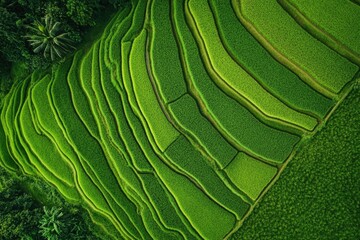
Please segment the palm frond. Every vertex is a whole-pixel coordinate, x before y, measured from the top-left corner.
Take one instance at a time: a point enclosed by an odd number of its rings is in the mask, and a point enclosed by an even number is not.
[[[49,55],[50,49],[50,44],[47,44],[44,51],[43,55],[46,59]]]
[[[51,28],[49,32],[49,33],[51,36],[55,36],[56,34],[60,29],[60,24],[61,26],[60,22],[56,22]]]
[[[32,47],[35,53],[39,53],[43,50],[43,55],[45,58],[49,58],[53,61],[59,58],[64,57],[65,53],[70,52],[70,49],[74,49],[76,48],[72,45],[73,41],[69,38],[70,34],[65,32],[61,32],[61,23],[53,20],[50,15],[46,15],[43,23],[35,21],[32,26],[27,26],[27,27],[31,33],[24,36]]]
[[[53,48],[59,58],[63,57],[62,56],[62,50],[57,47],[59,46],[54,45]]]
[[[44,49],[47,45],[46,46],[47,43],[45,39],[42,43],[41,43],[36,47],[35,47],[33,51],[36,53],[38,53]]]
[[[50,15],[46,15],[45,18],[45,27],[48,33],[50,33],[51,29],[53,25],[52,21],[53,22],[51,15],[50,17]]]

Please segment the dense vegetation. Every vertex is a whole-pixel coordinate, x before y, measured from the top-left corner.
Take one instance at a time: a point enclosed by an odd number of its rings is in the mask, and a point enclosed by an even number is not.
[[[360,239],[359,227],[360,223],[360,194],[359,190],[360,182],[359,174],[360,170],[359,158],[360,132],[359,124],[360,120],[360,87],[359,83],[335,112],[329,120],[324,128],[309,141],[288,165],[278,180],[262,200],[237,233],[233,235],[232,239],[331,239],[344,239],[353,240]]]
[[[103,231],[103,236],[108,239],[227,239],[239,226],[279,175],[285,166],[331,115],[334,108],[352,87],[359,73],[357,44],[345,38],[328,24],[306,21],[300,16],[306,10],[287,1],[261,1],[255,0],[209,1],[205,0],[151,1],[133,0],[115,13],[100,34],[96,34],[71,55],[78,37],[86,25],[93,25],[92,19],[106,1],[75,1],[55,0],[48,3],[65,3],[34,22],[26,23],[25,46],[49,63],[68,56],[45,70],[38,69],[31,74],[19,77],[2,102],[0,118],[0,165],[8,171],[45,180],[72,204],[81,205],[88,211],[94,224]],[[50,229],[46,219],[59,219],[65,216],[59,208],[45,208],[41,221],[41,235],[60,231],[56,228]],[[10,72],[20,72],[21,64],[14,64]],[[351,18],[340,16],[350,26]],[[6,9],[21,5],[19,0]],[[54,226],[64,226],[61,222],[56,221]],[[360,11],[356,6],[351,5],[354,12]],[[9,84],[2,84],[5,93]],[[317,24],[324,24],[324,28],[318,28]],[[58,10],[66,15],[55,14]]]
[[[96,24],[96,19],[105,8],[113,7],[118,8],[127,1],[123,0],[53,0],[49,1],[33,0],[0,0],[0,73],[9,72],[12,64],[24,64],[24,69],[32,70],[49,66],[52,61],[63,57],[67,50],[64,44],[54,44],[61,56],[51,57],[44,50],[50,51],[53,47],[47,47],[44,45],[36,50],[37,45],[32,45],[34,38],[40,38],[41,42],[46,42],[50,36],[50,40],[58,35],[63,34],[62,38],[66,40],[67,44],[77,45],[81,42],[84,35],[90,28]],[[50,19],[54,24],[50,24]],[[59,23],[54,27],[56,22]]]
[[[41,180],[23,176],[19,177],[15,177],[0,169],[0,239],[8,240],[13,239],[20,239],[24,240],[33,239],[43,240],[70,239],[100,239],[99,237],[95,237],[94,233],[90,230],[87,224],[91,224],[89,218],[81,208],[69,204],[58,194],[56,190],[45,183]]]

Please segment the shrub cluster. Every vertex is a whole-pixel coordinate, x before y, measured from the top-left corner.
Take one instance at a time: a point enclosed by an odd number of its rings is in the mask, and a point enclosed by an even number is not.
[[[103,9],[109,7],[120,7],[125,0],[52,0],[48,1],[38,0],[0,0],[0,73],[8,72],[12,63],[16,63],[23,62],[30,71],[34,69],[47,67],[54,59],[47,56],[50,55],[44,53],[45,49],[49,52],[51,48],[46,48],[47,37],[54,37],[62,34],[66,34],[67,41],[71,42],[75,45],[81,42],[83,34],[92,26],[95,25],[97,14]],[[34,52],[35,47],[30,44],[34,37],[44,42],[42,49]],[[47,31],[45,17],[52,19],[52,28],[55,24],[56,30],[51,33]],[[34,27],[40,31],[37,32],[28,26]],[[54,50],[62,51],[61,46]]]
[[[23,176],[19,179],[12,176],[0,167],[0,239],[19,239],[24,240],[33,239],[46,240],[67,239],[100,239],[89,230],[88,225],[90,222],[87,215],[80,208],[68,204],[55,192],[53,188],[41,181],[37,181],[28,177]],[[47,196],[34,196],[29,189],[32,189],[38,193],[47,193]]]

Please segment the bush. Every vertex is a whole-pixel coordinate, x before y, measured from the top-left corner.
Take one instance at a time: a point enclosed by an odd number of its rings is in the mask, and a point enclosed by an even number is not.
[[[110,4],[115,8],[119,8],[123,6],[126,2],[127,1],[121,0],[108,0],[109,5]]]
[[[88,239],[96,237],[88,233],[87,226],[83,223],[82,218],[77,209],[73,209],[72,208],[73,212],[69,211],[65,211],[59,207],[53,207],[51,208],[43,207],[44,213],[39,221],[40,229],[39,233],[46,239],[56,240],[59,239]]]
[[[83,210],[79,207],[70,205],[55,191],[53,187],[49,186],[39,179],[33,179],[25,176],[17,177],[9,175],[4,169],[0,168],[0,239],[37,239],[41,240],[46,239],[98,239],[89,229],[88,224],[90,223],[89,218]],[[35,199],[32,194],[38,194]],[[41,203],[38,199],[42,199]]]
[[[99,9],[98,0],[67,0],[66,2],[67,14],[72,20],[76,24],[80,26],[91,26],[95,25],[95,22],[93,17],[95,12]]]
[[[27,52],[25,45],[25,43],[21,37],[24,33],[17,23],[20,23],[21,20],[19,18],[15,13],[10,11],[10,10],[0,6],[0,17],[1,15],[0,22],[0,42],[1,62],[15,62],[23,60],[24,56]],[[4,69],[2,66],[2,72]]]
[[[34,200],[31,196],[23,191],[19,185],[19,182],[15,179],[11,177],[4,171],[0,169],[1,174],[0,181],[0,233],[1,239],[20,239],[26,235],[30,236],[35,238],[38,234],[36,230],[33,229],[37,229],[37,223],[42,215],[40,204]]]
[[[81,42],[83,34],[88,31],[90,27],[96,25],[96,18],[101,9],[108,7],[119,7],[126,1],[118,0],[52,0],[48,1],[34,0],[21,0],[13,1],[1,0],[0,5],[0,73],[9,71],[11,63],[20,62],[24,62],[30,71],[41,68],[43,69],[47,67],[51,64],[50,60],[45,58],[42,53],[33,52],[33,48],[26,40],[24,36],[28,35],[32,32],[26,26],[33,24],[35,22],[40,22],[46,16],[51,16],[54,22],[59,22],[63,31],[67,34],[67,38],[76,45]]]

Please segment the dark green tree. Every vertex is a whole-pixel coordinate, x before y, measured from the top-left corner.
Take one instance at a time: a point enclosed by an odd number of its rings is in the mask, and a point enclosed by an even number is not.
[[[1,184],[2,186],[0,190],[0,233],[1,239],[20,239],[26,235],[33,237],[34,240],[38,234],[37,231],[37,223],[42,215],[42,212],[39,203],[35,201],[32,197],[24,192],[17,184],[17,182],[10,179],[2,179]]]
[[[66,4],[67,14],[74,22],[75,23],[80,26],[91,26],[95,25],[94,16],[97,11],[98,11],[99,7],[99,0],[66,0]]]
[[[4,58],[2,61],[15,62],[20,61],[24,58],[24,54],[26,51],[25,45],[23,40],[21,37],[23,34],[19,26],[21,21],[16,14],[3,7],[0,7],[0,47],[1,57]]]

